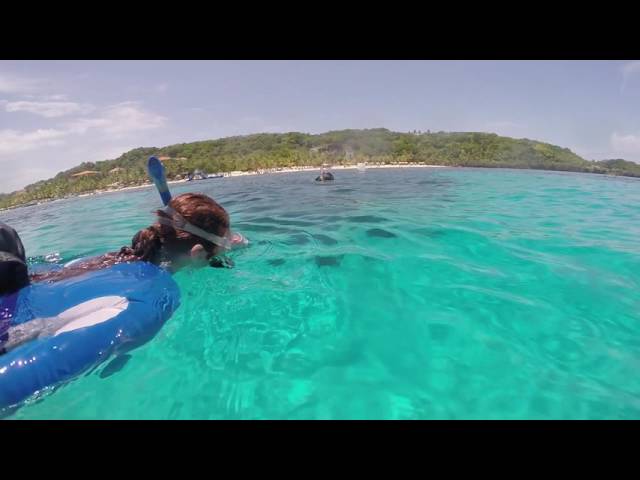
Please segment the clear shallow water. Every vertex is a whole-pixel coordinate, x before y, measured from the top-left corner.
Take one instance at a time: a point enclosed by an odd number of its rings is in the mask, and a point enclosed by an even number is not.
[[[365,171],[337,171],[334,185],[314,185],[312,172],[218,179],[173,187],[174,194],[192,190],[210,194],[229,210],[233,225],[254,243],[249,249],[233,253],[236,268],[181,271],[175,276],[183,295],[181,307],[154,340],[133,352],[131,359],[108,377],[103,367],[39,399],[32,400],[10,418],[119,419],[347,419],[640,418],[640,180],[579,174],[477,169],[388,169]],[[62,201],[0,213],[0,219],[17,228],[30,256],[58,253],[62,261],[119,248],[150,221],[160,199],[154,190],[145,190]]]

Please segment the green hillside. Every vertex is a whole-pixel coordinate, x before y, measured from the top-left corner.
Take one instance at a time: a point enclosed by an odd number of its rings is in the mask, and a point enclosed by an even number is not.
[[[314,135],[301,133],[259,134],[172,145],[159,148],[136,148],[115,159],[96,162],[86,162],[58,174],[54,178],[37,182],[10,194],[0,194],[0,208],[15,206],[98,190],[143,184],[147,182],[145,163],[150,154],[167,158],[163,160],[169,179],[174,179],[196,169],[211,173],[218,172],[240,171],[330,163],[335,165],[362,162],[387,163],[410,162],[450,166],[518,168],[602,173],[640,177],[640,164],[622,160],[587,161],[565,148],[526,139],[515,139],[487,133],[463,132],[459,133],[425,132],[399,133],[380,128],[365,130],[343,130]]]

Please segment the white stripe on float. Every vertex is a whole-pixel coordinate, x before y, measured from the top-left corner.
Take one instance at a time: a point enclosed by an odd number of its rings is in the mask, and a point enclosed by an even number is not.
[[[82,303],[62,312],[56,317],[63,320],[64,325],[55,332],[54,336],[67,332],[101,323],[113,318],[128,308],[129,302],[125,297],[117,296],[106,296],[96,298]]]

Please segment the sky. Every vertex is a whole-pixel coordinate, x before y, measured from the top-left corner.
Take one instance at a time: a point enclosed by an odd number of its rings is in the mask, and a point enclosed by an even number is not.
[[[566,147],[589,160],[620,158],[640,162],[640,61],[132,61],[0,61],[0,193],[13,191],[86,161],[110,160],[133,148],[165,145],[254,133],[294,131],[316,133],[349,128],[387,128],[394,131],[486,131],[517,138],[530,138]]]

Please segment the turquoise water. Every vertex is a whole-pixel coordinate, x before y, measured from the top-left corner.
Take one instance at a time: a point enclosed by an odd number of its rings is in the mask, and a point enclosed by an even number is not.
[[[640,418],[640,180],[581,174],[476,169],[386,169],[365,171],[337,171],[334,185],[314,185],[314,172],[217,179],[174,187],[174,194],[194,189],[213,196],[229,210],[234,227],[252,240],[251,248],[233,253],[236,268],[182,271],[175,276],[183,295],[181,307],[154,340],[133,352],[129,361],[109,376],[103,367],[25,405],[10,418],[81,419],[529,419]],[[36,263],[52,253],[60,261],[117,249],[150,222],[160,199],[155,191],[148,189],[57,202],[0,213],[0,219],[15,226]]]

